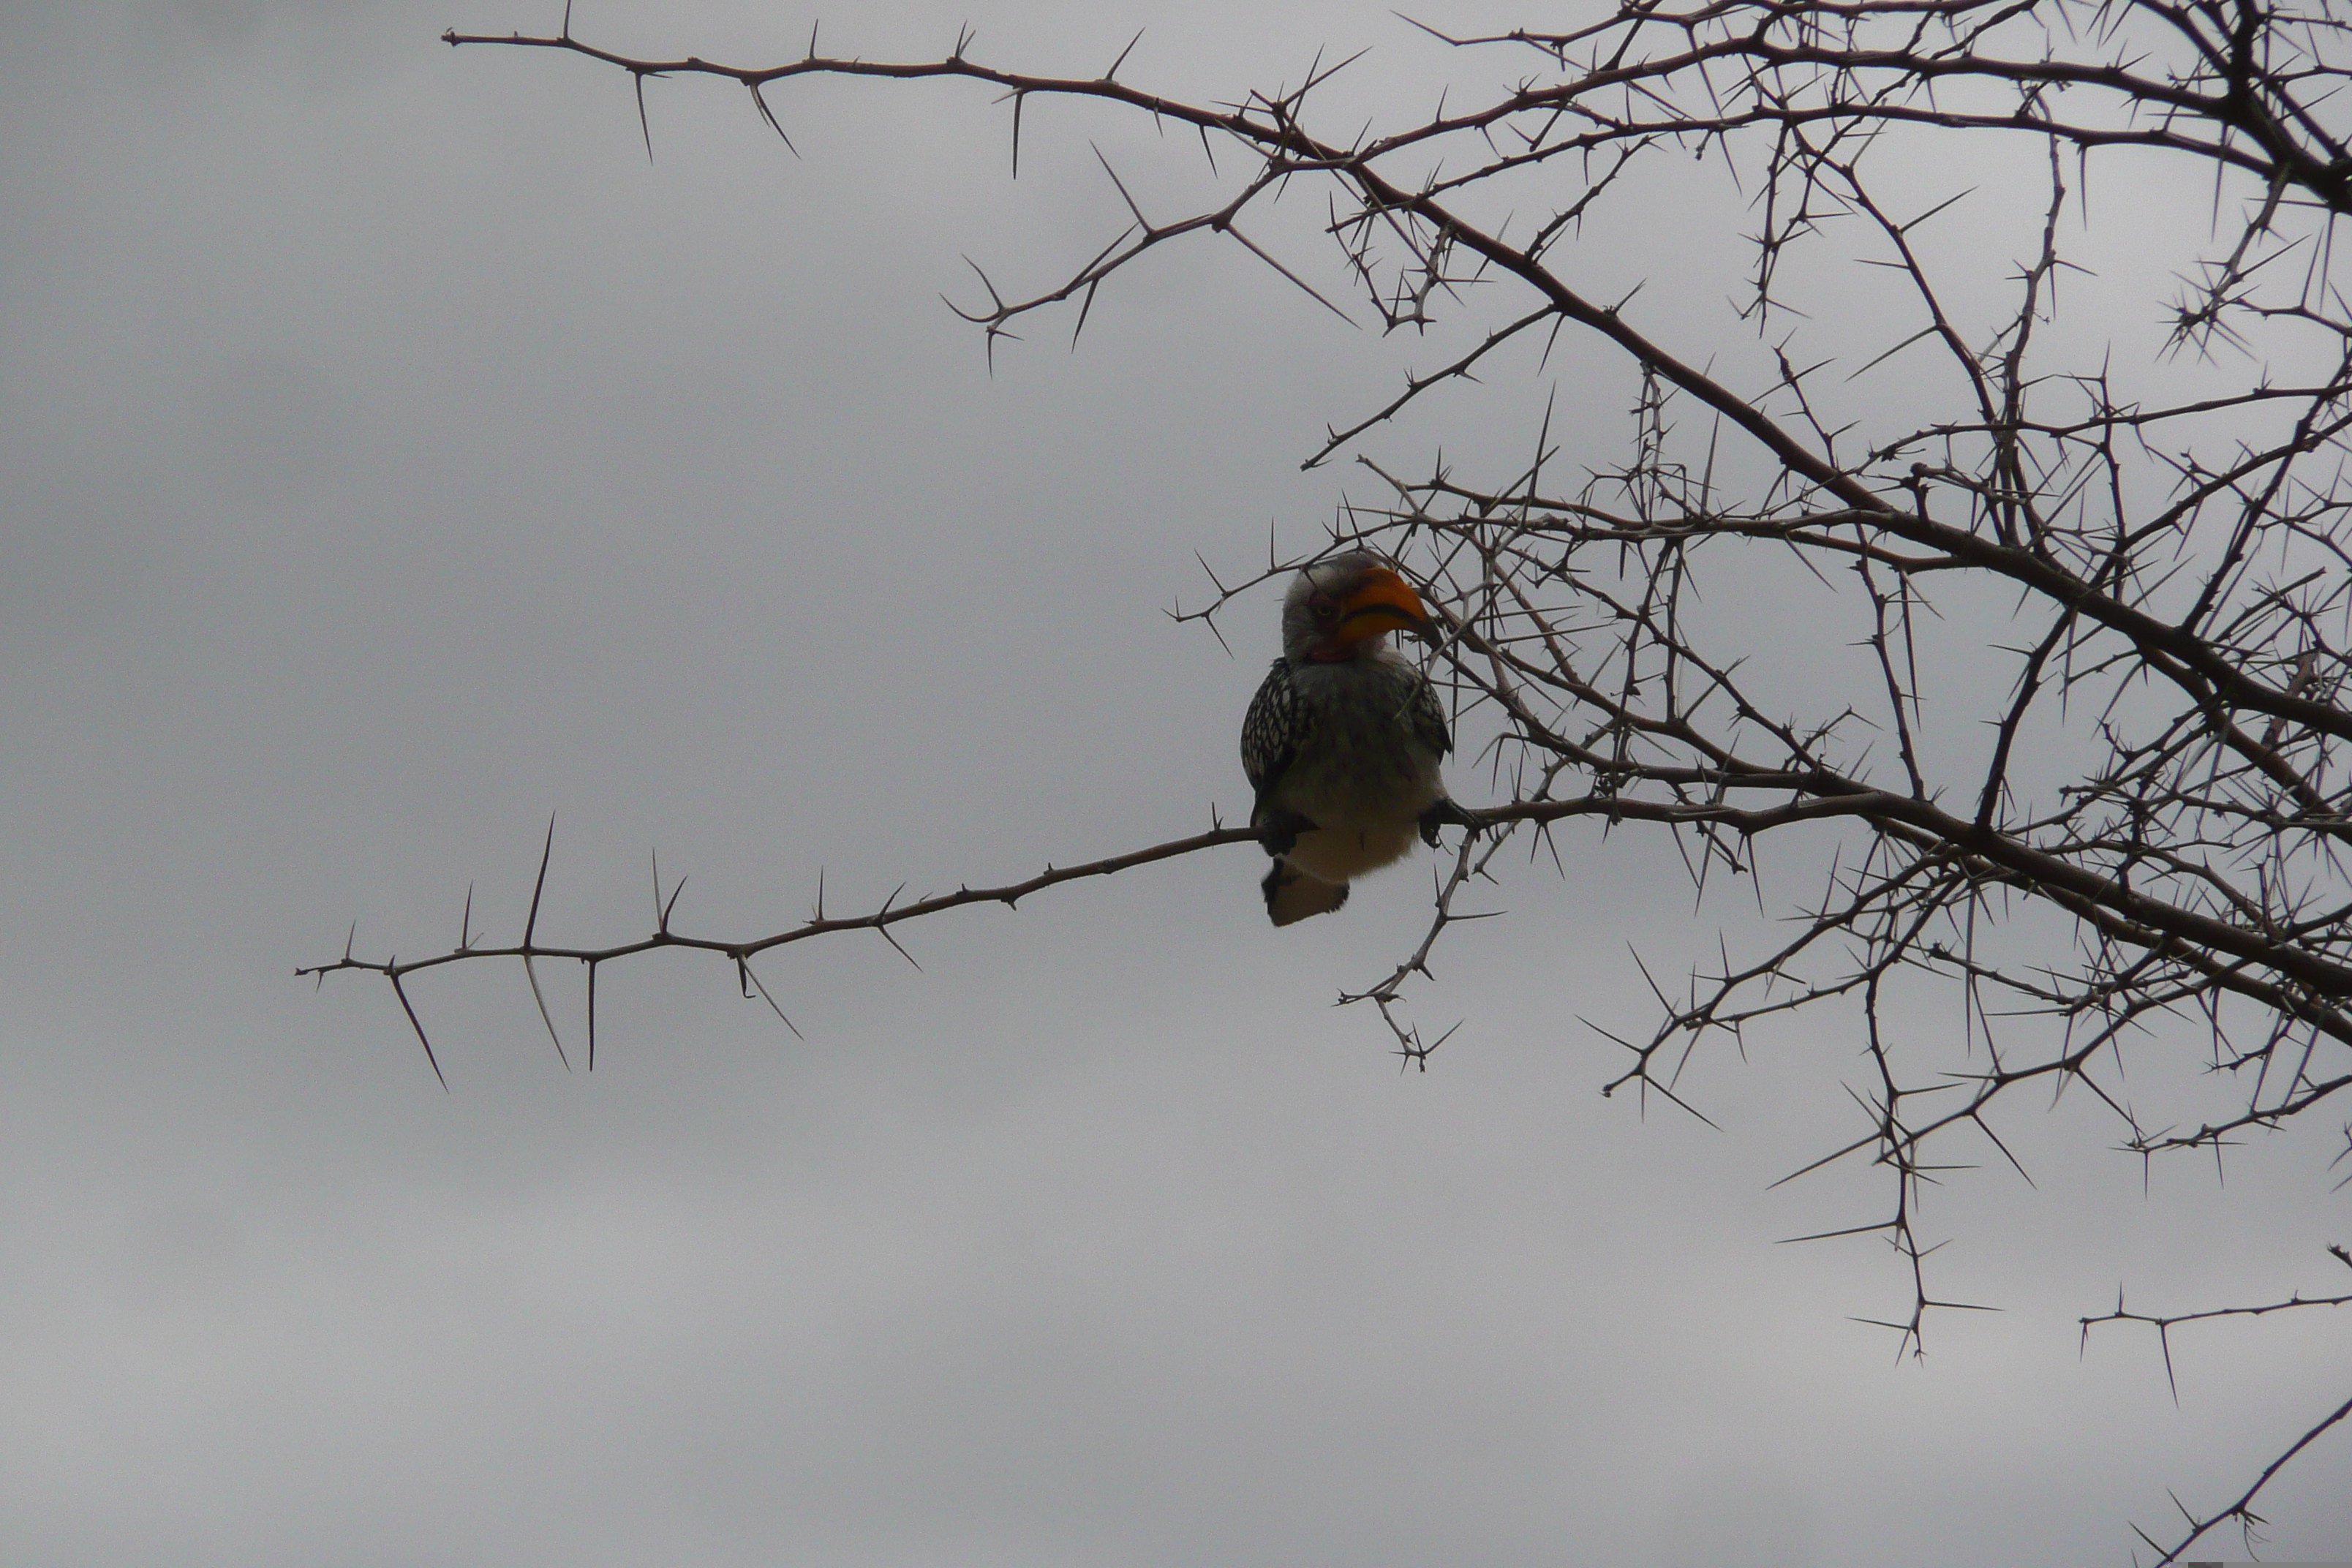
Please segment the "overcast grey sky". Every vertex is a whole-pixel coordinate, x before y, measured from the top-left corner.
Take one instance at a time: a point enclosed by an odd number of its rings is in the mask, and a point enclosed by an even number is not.
[[[1003,114],[981,89],[813,84],[783,103],[798,160],[719,89],[655,84],[650,166],[623,78],[550,56],[444,47],[439,31],[551,27],[559,1],[75,3],[0,5],[0,1563],[16,1564],[1822,1564],[2119,1563],[2181,1497],[2211,1507],[2343,1394],[2344,1323],[2293,1320],[2182,1332],[2177,1409],[2150,1342],[2111,1332],[2078,1359],[2074,1319],[2113,1301],[2178,1310],[2327,1288],[2315,1242],[2352,1237],[2318,1142],[2246,1152],[2229,1178],[2096,1153],[2113,1132],[2075,1104],[2014,1131],[2039,1184],[1978,1171],[1932,1199],[1951,1294],[2004,1310],[1936,1321],[1924,1363],[1854,1321],[1904,1307],[1908,1281],[1876,1244],[1773,1245],[1873,1214],[1866,1179],[1766,1184],[1855,1130],[1833,1032],[1696,1070],[1719,1132],[1597,1095],[1615,1052],[1576,1016],[1639,1030],[1651,1016],[1628,942],[1679,969],[1713,940],[1664,845],[1580,829],[1444,955],[1423,1016],[1468,1021],[1427,1073],[1400,1076],[1373,1019],[1328,1003],[1393,963],[1426,909],[1423,868],[1367,883],[1343,918],[1270,932],[1239,847],[908,930],[919,974],[877,942],[794,948],[768,967],[802,1040],[705,965],[662,954],[607,973],[594,1075],[559,1066],[516,973],[444,973],[415,987],[451,1084],[443,1093],[381,984],[294,983],[356,920],[364,953],[447,947],[470,883],[478,928],[516,935],[548,815],[559,820],[543,930],[587,942],[640,931],[655,848],[693,930],[744,935],[860,904],[1147,844],[1246,812],[1232,738],[1274,637],[1266,595],[1226,623],[1234,653],[1161,614],[1220,563],[1310,544],[1350,477],[1297,469],[1325,425],[1385,395],[1408,353],[1347,328],[1228,248],[1166,256],[1104,294],[1076,354],[1044,332],[988,364],[938,298],[971,289],[962,253],[1030,282],[1097,247],[1117,217],[1089,140],[1173,194],[1184,168],[1140,126],[1066,105],[1033,110],[1019,185],[1005,181]],[[919,5],[824,12],[829,47],[872,56],[940,53],[967,19],[992,62],[1091,73],[1146,26],[1128,76],[1199,97],[1300,76],[1318,46],[1368,47],[1367,99],[1454,68],[1381,5]],[[782,59],[806,40],[805,6],[581,3],[579,30],[619,47]],[[2272,1556],[2352,1552],[2352,1452],[2340,1433],[2276,1488]],[[1529,444],[1549,384],[1524,376],[1475,418],[1440,406],[1382,449],[1496,454]],[[576,975],[551,991],[580,1066]]]

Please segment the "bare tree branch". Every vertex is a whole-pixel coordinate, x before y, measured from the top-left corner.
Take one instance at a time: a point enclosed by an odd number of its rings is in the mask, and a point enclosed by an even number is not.
[[[1430,667],[1494,786],[1493,827],[1439,863],[1430,922],[1413,949],[1343,1002],[1370,1003],[1410,1068],[1437,1050],[1413,1012],[1437,953],[1521,847],[1565,869],[1560,839],[1578,820],[1669,835],[1698,897],[1727,885],[1787,924],[1738,956],[1727,938],[1677,978],[1637,957],[1656,1016],[1608,1035],[1628,1056],[1608,1085],[1705,1113],[1689,1071],[1705,1047],[1820,1017],[1859,1040],[1856,1134],[1795,1173],[1865,1159],[1887,1179],[1876,1217],[1820,1233],[1887,1240],[1909,1279],[1912,1310],[1885,1320],[1915,1352],[1931,1312],[1978,1309],[1930,1288],[1921,1205],[1959,1144],[2025,1172],[1999,1125],[2022,1088],[2093,1096],[2142,1160],[2312,1126],[2352,1092],[2352,784],[2340,755],[2352,736],[2352,316],[2335,243],[2352,190],[2352,25],[2316,0],[1715,0],[1626,6],[1575,29],[1433,38],[1446,49],[1509,52],[1527,74],[1463,107],[1323,134],[1320,64],[1297,87],[1191,104],[1116,79],[1026,75],[974,61],[968,33],[945,58],[893,63],[819,54],[765,66],[623,56],[572,36],[446,34],[446,41],[574,54],[630,77],[649,154],[645,83],[701,77],[740,86],[769,129],[802,77],[983,83],[1009,104],[1016,171],[1024,107],[1034,96],[1086,99],[1192,131],[1205,153],[1190,205],[1148,216],[1126,171],[1101,160],[1120,215],[1098,249],[1025,292],[973,266],[985,301],[959,308],[992,353],[1024,317],[1069,305],[1076,338],[1100,289],[1175,240],[1226,237],[1331,314],[1440,338],[1438,366],[1323,427],[1307,467],[1351,451],[1380,484],[1378,503],[1343,503],[1327,548],[1377,550],[1415,580],[1444,629]],[[653,933],[601,949],[544,944],[536,934],[551,840],[520,943],[457,948],[420,960],[341,958],[299,973],[383,975],[433,1060],[407,979],[461,960],[519,960],[552,1038],[537,961],[586,965],[592,1066],[596,971],[658,946],[714,952],[783,1017],[751,961],[772,947],[994,902],[1253,837],[1222,827],[1105,859],[744,939],[683,936],[658,883]],[[1518,471],[1412,477],[1364,447],[1443,390],[1553,366],[1627,397],[1622,461],[1550,418]],[[2211,182],[2210,239],[2169,259],[2177,293],[2137,302],[2163,347],[2120,350],[2068,330],[2084,289],[2093,179],[2128,159],[2197,172]],[[1628,287],[1583,247],[1655,245],[1654,207],[1684,208],[1694,165],[1719,183],[1713,245],[1743,266],[1730,305]],[[1989,207],[1967,188],[1922,186],[1923,149],[1958,144],[1999,166],[2016,248],[1993,274],[1950,227]],[[2124,1075],[2155,1066],[2210,1098],[2174,1126],[2135,1110]],[[1211,574],[1214,597],[1178,616],[1202,625],[1301,565],[1269,554],[1263,571]],[[2323,1420],[2163,1559],[2231,1519],[2351,1405]],[[1817,668],[1776,669],[1755,629],[1796,616]],[[2117,1309],[2097,1319],[2169,1327],[2321,1302],[2301,1300],[2154,1319]],[[1301,183],[1321,187],[1319,235],[1282,222],[1274,201]],[[1899,318],[1817,308],[1892,282]],[[1937,996],[1958,1003],[1955,1030],[1896,1026]],[[1768,901],[1767,872],[1807,891]]]

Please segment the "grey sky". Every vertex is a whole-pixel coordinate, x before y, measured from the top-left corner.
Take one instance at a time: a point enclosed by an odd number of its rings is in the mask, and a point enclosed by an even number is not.
[[[2224,1190],[2187,1164],[2142,1176],[2082,1105],[2013,1130],[2039,1186],[1988,1168],[1934,1198],[1951,1294],[2005,1310],[1937,1321],[1923,1364],[1853,1319],[1900,1309],[1908,1282],[1875,1244],[1772,1245],[1874,1213],[1865,1178],[1765,1185],[1859,1128],[1839,1088],[1853,1043],[1826,1031],[1695,1070],[1720,1133],[1597,1096],[1615,1050],[1575,1020],[1649,1021],[1629,942],[1677,972],[1713,941],[1664,844],[1580,828],[1445,953],[1424,1016],[1468,1022],[1426,1074],[1399,1075],[1373,1020],[1328,1004],[1392,963],[1425,911],[1423,868],[1367,882],[1344,917],[1270,933],[1240,848],[913,927],[919,974],[878,942],[793,949],[768,967],[802,1041],[709,967],[659,954],[605,975],[596,1073],[561,1068],[516,973],[446,973],[416,986],[453,1090],[441,1092],[383,986],[293,983],[357,921],[366,952],[447,947],[470,882],[478,928],[514,935],[548,814],[559,817],[545,925],[586,941],[639,930],[655,847],[693,929],[746,934],[842,908],[1146,844],[1246,812],[1232,736],[1274,637],[1270,595],[1225,624],[1235,655],[1160,613],[1222,565],[1308,543],[1354,476],[1297,459],[1432,353],[1350,331],[1230,248],[1190,247],[1108,289],[1075,355],[1045,328],[987,364],[937,298],[973,289],[961,253],[1028,283],[1099,246],[1118,215],[1089,139],[1175,210],[1188,169],[1142,126],[1065,105],[1033,114],[1017,186],[985,92],[816,84],[782,103],[797,161],[730,91],[656,83],[649,167],[624,79],[551,57],[444,47],[438,31],[550,27],[557,1],[346,5],[142,0],[0,7],[0,1563],[1795,1564],[2124,1563],[2126,1518],[2160,1525],[2167,1485],[2210,1507],[2342,1395],[2344,1324],[2298,1320],[2182,1332],[2177,1410],[2151,1342],[2112,1331],[2078,1361],[2074,1319],[2114,1299],[2175,1310],[2326,1288],[2316,1241],[2352,1239],[2319,1142],[2244,1151]],[[968,18],[997,63],[1092,72],[1148,25],[1127,74],[1202,97],[1302,74],[1317,46],[1372,47],[1365,100],[1450,68],[1381,6],[907,5],[824,16],[843,52],[937,54]],[[782,58],[806,39],[805,9],[582,3],[579,30],[617,47]],[[1525,449],[1551,382],[1520,379],[1381,437],[1402,461]],[[2270,1555],[2326,1558],[2352,1544],[2352,1454],[2340,1435],[2279,1485]],[[1801,628],[1759,626],[1765,654],[1810,668]],[[1686,264],[1666,252],[1596,260],[1634,278]],[[577,976],[551,992],[579,1066]],[[1616,411],[1570,363],[1563,406]]]

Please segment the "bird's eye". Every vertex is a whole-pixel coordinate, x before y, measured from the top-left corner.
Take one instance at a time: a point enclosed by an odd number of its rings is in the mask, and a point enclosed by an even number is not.
[[[1312,612],[1315,619],[1319,623],[1327,624],[1333,620],[1338,613],[1338,605],[1328,600],[1321,600],[1314,604]]]

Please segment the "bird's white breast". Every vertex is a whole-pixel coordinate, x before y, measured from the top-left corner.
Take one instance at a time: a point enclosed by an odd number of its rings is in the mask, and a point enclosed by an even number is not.
[[[1326,881],[1342,882],[1402,858],[1412,847],[1420,814],[1444,795],[1437,753],[1417,733],[1411,712],[1423,678],[1408,661],[1386,649],[1367,658],[1294,669],[1298,700],[1310,717],[1311,731],[1279,780],[1275,802],[1316,822],[1318,830],[1302,835],[1287,858],[1299,869]]]

